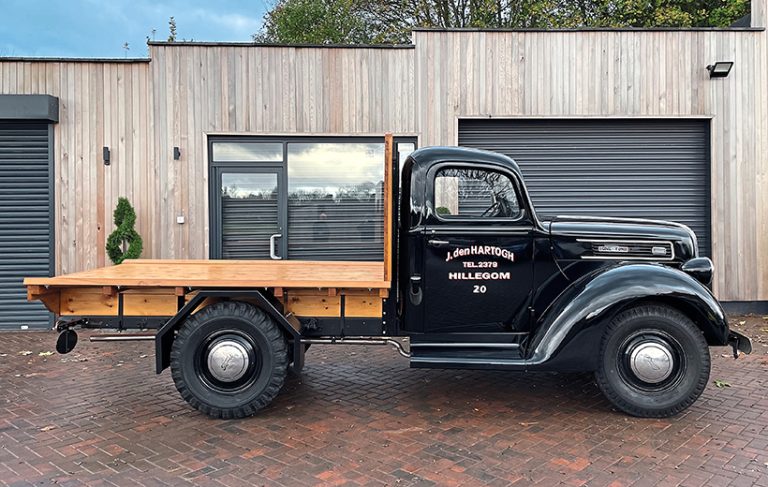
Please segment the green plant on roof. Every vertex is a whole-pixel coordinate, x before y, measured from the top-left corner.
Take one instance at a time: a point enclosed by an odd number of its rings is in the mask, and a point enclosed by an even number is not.
[[[143,245],[142,238],[135,229],[136,218],[136,214],[134,209],[127,198],[120,197],[113,215],[116,228],[108,237],[106,245],[106,251],[111,261],[115,264],[120,264],[126,259],[136,259],[140,257],[143,249]]]

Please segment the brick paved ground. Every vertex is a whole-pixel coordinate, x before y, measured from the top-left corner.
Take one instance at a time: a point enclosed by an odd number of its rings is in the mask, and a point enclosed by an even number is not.
[[[190,409],[178,396],[168,372],[156,377],[151,343],[89,344],[86,339],[70,356],[38,356],[54,347],[53,333],[0,334],[0,484],[19,485],[143,484],[148,485],[291,485],[324,484],[371,485],[649,485],[768,485],[768,345],[756,342],[756,354],[735,361],[724,356],[726,349],[713,349],[713,378],[727,381],[731,387],[718,388],[711,384],[697,403],[683,415],[669,420],[640,420],[612,411],[588,375],[524,374],[408,369],[407,361],[385,347],[312,347],[303,377],[292,377],[275,403],[255,418],[232,421],[212,420]],[[757,316],[744,325],[756,338],[768,324]]]

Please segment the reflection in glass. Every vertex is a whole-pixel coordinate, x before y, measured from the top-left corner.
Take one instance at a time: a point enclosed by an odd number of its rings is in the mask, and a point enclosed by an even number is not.
[[[220,162],[282,162],[283,158],[283,150],[282,143],[250,142],[214,142],[212,145],[212,155],[213,161]]]
[[[291,259],[324,260],[379,260],[383,258],[383,207],[384,143],[318,143],[289,143],[287,159],[288,181],[288,252]]]
[[[399,168],[400,175],[402,176],[402,170],[405,162],[407,158],[411,153],[415,151],[415,143],[397,143],[397,146],[396,146],[398,154]]]
[[[228,173],[222,173],[221,181],[222,259],[269,259],[269,240],[271,235],[278,233],[278,178],[276,173]]]
[[[434,194],[435,211],[443,217],[461,216],[466,217],[505,218],[517,218],[520,214],[520,210],[513,184],[508,177],[498,172],[479,169],[470,169],[448,168],[439,171],[435,179]]]

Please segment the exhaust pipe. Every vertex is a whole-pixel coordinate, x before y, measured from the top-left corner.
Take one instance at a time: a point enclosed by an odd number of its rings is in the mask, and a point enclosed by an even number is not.
[[[345,337],[341,338],[331,337],[322,337],[320,338],[302,338],[300,343],[307,344],[318,344],[341,345],[390,345],[394,347],[400,355],[406,358],[411,358],[411,353],[404,348],[400,342],[392,338],[386,337],[366,338],[368,337]]]
[[[300,343],[307,344],[349,345],[392,345],[400,355],[406,358],[411,358],[411,353],[403,347],[401,343],[395,339],[387,337],[378,337],[374,338],[360,337],[345,337],[341,338],[331,337],[323,337],[319,338],[302,338]],[[89,337],[90,342],[109,342],[132,341],[151,341],[155,340],[155,333],[119,333],[115,334],[105,334],[93,335]]]
[[[151,341],[155,340],[155,333],[126,333],[128,334],[119,333],[117,334],[104,334],[94,335],[89,337],[89,342],[107,342],[130,341]]]

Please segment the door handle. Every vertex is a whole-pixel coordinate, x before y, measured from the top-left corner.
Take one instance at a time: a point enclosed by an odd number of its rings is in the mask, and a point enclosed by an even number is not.
[[[411,286],[409,291],[410,297],[411,302],[415,305],[420,305],[422,301],[421,276],[411,276],[410,279]]]
[[[271,259],[276,260],[281,260],[281,257],[276,254],[275,243],[276,239],[282,237],[282,234],[274,234],[270,236],[270,255]]]
[[[428,240],[428,245],[435,247],[441,247],[445,246],[450,245],[450,241],[441,240],[437,240],[431,239],[433,240]]]

